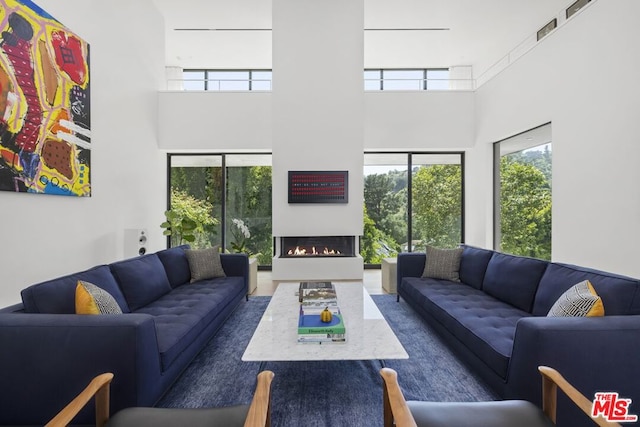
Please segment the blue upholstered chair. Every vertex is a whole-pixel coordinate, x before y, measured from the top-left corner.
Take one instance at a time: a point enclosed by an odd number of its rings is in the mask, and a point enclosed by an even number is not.
[[[397,374],[393,369],[383,368],[380,373],[384,381],[383,394],[384,427],[547,427],[555,427],[556,413],[556,399],[558,386],[583,412],[590,416],[591,402],[568,382],[554,369],[542,366],[538,368],[542,375],[543,405],[542,409],[527,401],[513,400],[482,402],[438,402],[406,401],[398,383]],[[601,417],[592,420],[599,426],[620,426],[620,424],[608,422]]]
[[[45,427],[63,427],[68,425],[83,407],[95,397],[97,427],[144,427],[148,426],[161,427],[187,426],[192,427],[269,427],[271,423],[270,418],[270,399],[271,383],[275,373],[269,371],[264,371],[258,374],[256,387],[251,404],[220,408],[185,409],[177,408],[149,408],[137,407],[123,409],[110,418],[109,413],[109,387],[114,374],[106,373],[95,377],[87,387],[54,418]]]

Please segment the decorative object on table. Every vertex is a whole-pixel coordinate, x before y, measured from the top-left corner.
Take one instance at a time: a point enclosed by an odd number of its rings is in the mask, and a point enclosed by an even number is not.
[[[299,291],[298,290],[299,301],[302,302],[305,289],[333,289],[335,294],[335,290],[334,286],[331,282],[321,281],[304,281],[300,282]]]
[[[330,282],[301,282],[301,287],[299,291],[299,299],[301,303],[301,309],[306,314],[319,314],[324,310],[328,308],[328,310],[335,314],[339,313],[337,298],[337,296],[334,285]]]
[[[2,130],[0,137],[0,190],[14,192],[85,197],[91,196],[90,166],[91,162],[90,84],[89,71],[89,44],[30,0],[0,0],[0,9],[3,13],[0,42],[0,109],[3,113]]]
[[[301,310],[300,312],[298,328],[298,343],[317,343],[346,342],[346,329],[341,314],[332,314],[330,322],[324,322],[321,318],[322,314],[306,314]]]
[[[300,307],[298,329],[298,342],[303,343],[317,343],[346,342],[346,331],[338,304],[335,287],[331,282],[313,281],[301,282],[298,293],[300,302]]]
[[[327,307],[321,312],[320,317],[321,321],[324,323],[331,323],[332,319],[332,313]]]

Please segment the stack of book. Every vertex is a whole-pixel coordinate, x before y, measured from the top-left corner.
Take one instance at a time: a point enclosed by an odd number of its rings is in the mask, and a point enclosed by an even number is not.
[[[337,297],[334,285],[330,282],[301,282],[298,295],[302,310],[307,314],[318,314],[326,308],[327,308],[333,313],[338,314],[339,310],[337,301]]]
[[[343,320],[338,304],[335,288],[333,284],[329,282],[301,282],[299,290],[300,309],[298,329],[298,342],[305,343],[346,342],[346,332]],[[327,308],[332,314],[331,322],[321,322],[321,314]]]

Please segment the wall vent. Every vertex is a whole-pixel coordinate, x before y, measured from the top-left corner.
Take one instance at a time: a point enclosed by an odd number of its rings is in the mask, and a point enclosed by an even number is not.
[[[576,13],[581,9],[588,3],[592,0],[577,0],[570,6],[566,9],[566,18],[568,19]]]
[[[557,27],[557,20],[558,19],[554,18],[537,32],[537,41],[541,40],[543,38],[547,35],[553,30]]]

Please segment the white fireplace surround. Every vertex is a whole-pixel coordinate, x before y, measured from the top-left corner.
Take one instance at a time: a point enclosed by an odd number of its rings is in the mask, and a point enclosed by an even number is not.
[[[276,245],[272,262],[272,275],[275,280],[362,280],[364,264],[363,259],[359,254],[359,240],[356,235],[355,244],[355,250],[356,256],[350,257],[280,257],[281,245],[281,240],[279,236],[275,238]]]
[[[361,280],[363,276],[363,257],[322,257],[280,258],[280,236],[359,236],[363,234],[363,210],[364,92],[362,85],[362,71],[364,67],[364,0],[326,2],[322,1],[303,2],[292,0],[272,0],[272,47],[273,90],[271,94],[273,173],[272,207],[273,211],[273,235],[277,238],[272,267],[273,280]],[[290,171],[348,171],[348,203],[288,203],[288,177]]]

